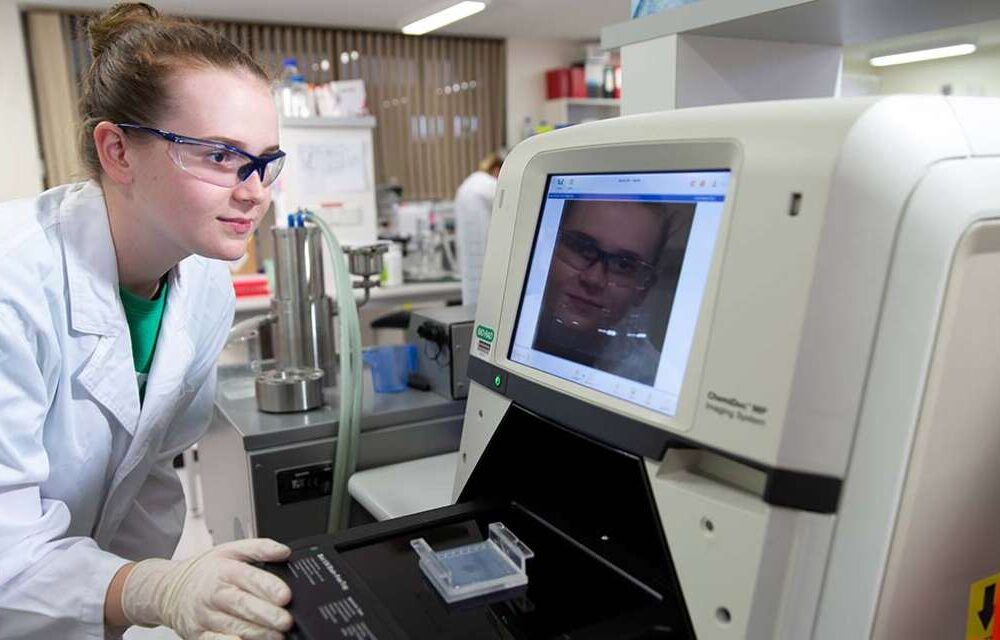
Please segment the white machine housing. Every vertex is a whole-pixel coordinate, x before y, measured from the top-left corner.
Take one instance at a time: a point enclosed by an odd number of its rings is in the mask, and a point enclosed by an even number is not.
[[[489,355],[472,349],[471,383],[454,492],[457,498],[510,404],[518,402],[512,381],[548,393],[553,407],[564,401],[602,408],[670,438],[663,456],[645,456],[649,480],[692,624],[699,638],[958,638],[966,628],[970,584],[1000,571],[1000,427],[1000,100],[904,96],[877,99],[792,101],[720,106],[641,115],[582,125],[531,138],[514,149],[503,166],[493,212],[476,325],[496,331]],[[730,168],[732,178],[676,415],[672,418],[519,364],[508,357],[548,174],[700,170]],[[798,480],[820,479],[835,490],[832,508],[814,509],[774,497],[779,482],[794,494]],[[766,408],[760,419],[714,410],[720,400]],[[615,445],[615,437],[598,424],[563,424]],[[575,467],[553,450],[551,460],[568,474],[600,472]],[[507,378],[501,393],[491,383],[494,373]]]

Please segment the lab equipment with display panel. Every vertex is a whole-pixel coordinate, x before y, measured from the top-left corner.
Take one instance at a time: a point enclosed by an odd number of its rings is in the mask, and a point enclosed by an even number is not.
[[[529,139],[509,154],[500,177],[493,215],[468,369],[470,382],[452,506],[296,542],[292,564],[273,568],[292,584],[296,638],[320,638],[345,627],[381,638],[760,638],[954,637],[967,626],[970,586],[1000,569],[1000,468],[993,453],[1000,447],[1000,341],[995,338],[1000,309],[1000,102],[988,99],[893,97],[876,99],[791,101],[686,109],[577,126]],[[496,522],[528,549],[525,587],[449,605],[419,567],[428,554],[493,539]]]

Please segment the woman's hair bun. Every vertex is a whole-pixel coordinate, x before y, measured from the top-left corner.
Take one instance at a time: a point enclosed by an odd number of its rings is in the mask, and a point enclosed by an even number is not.
[[[90,21],[87,28],[89,37],[92,56],[96,59],[110,47],[112,43],[124,33],[136,25],[154,23],[160,19],[160,14],[155,8],[145,3],[124,2],[115,5],[105,13]]]

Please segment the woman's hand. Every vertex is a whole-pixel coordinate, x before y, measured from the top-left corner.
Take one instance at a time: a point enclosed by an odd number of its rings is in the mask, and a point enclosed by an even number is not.
[[[218,640],[224,638],[238,638],[242,640],[281,640],[293,623],[291,615],[282,608],[291,600],[291,591],[284,582],[272,574],[246,563],[250,561],[274,562],[288,559],[290,548],[269,539],[251,539],[222,544],[201,555],[185,561],[145,560],[135,564],[124,583],[121,601],[124,613],[130,623],[145,626],[165,625],[186,640]]]

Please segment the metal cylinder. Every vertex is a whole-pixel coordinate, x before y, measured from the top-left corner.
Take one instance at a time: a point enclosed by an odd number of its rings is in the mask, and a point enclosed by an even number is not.
[[[274,227],[275,289],[272,301],[272,314],[275,318],[272,334],[275,363],[274,369],[258,376],[256,387],[258,405],[261,410],[271,412],[303,411],[322,405],[322,387],[336,382],[335,353],[330,299],[325,295],[322,253],[322,236],[316,227]]]
[[[322,360],[316,358],[319,333],[324,332],[323,323],[314,322],[314,307],[323,296],[323,270],[320,232],[314,227],[276,227],[272,229],[275,246],[275,291],[272,303],[272,309],[277,319],[275,349],[277,369],[321,368]]]
[[[323,386],[323,372],[318,369],[307,369],[303,370],[269,370],[258,375],[255,381],[255,390],[258,407],[261,411],[272,413],[283,413],[305,411],[321,406],[323,402],[322,392]]]

